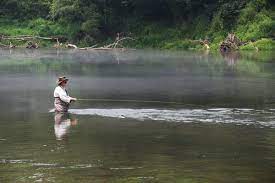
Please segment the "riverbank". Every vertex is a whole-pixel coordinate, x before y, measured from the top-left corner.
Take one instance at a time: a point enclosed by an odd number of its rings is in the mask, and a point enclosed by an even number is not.
[[[35,14],[27,10],[34,4],[18,4],[16,8],[4,3],[3,8],[7,12],[4,14],[0,14],[0,36],[21,36],[23,35],[54,38],[55,39],[30,39],[26,40],[20,39],[0,39],[0,45],[11,47],[15,46],[20,47],[26,47],[30,41],[40,47],[65,47],[66,44],[72,44],[78,47],[101,47],[112,44],[117,40],[124,37],[130,37],[131,39],[123,40],[115,47],[168,49],[177,50],[201,50],[205,49],[218,50],[221,42],[227,37],[228,33],[234,33],[240,40],[243,44],[237,49],[244,50],[275,50],[275,35],[274,4],[267,0],[249,0],[245,2],[240,2],[232,0],[228,2],[216,2],[208,3],[190,4],[190,10],[179,7],[166,4],[164,9],[159,9],[157,4],[154,4],[153,12],[148,15],[145,10],[152,10],[152,5],[141,3],[143,8],[139,9],[137,5],[128,5],[124,8],[123,2],[118,6],[111,4],[102,7],[101,4],[89,4],[86,6],[91,6],[91,11],[87,10],[84,5],[78,2],[72,5],[69,3],[48,2],[48,4],[38,3],[40,11]],[[123,11],[119,8],[135,10],[135,14],[125,11]],[[19,15],[12,13],[11,8],[17,9]],[[106,14],[107,9],[113,12]],[[204,8],[211,5],[214,8]],[[199,7],[202,11],[197,11]],[[170,14],[172,9],[174,14]],[[70,12],[73,7],[74,11]]]
[[[59,46],[65,48],[66,43],[73,44],[82,47],[90,47],[95,45],[100,46],[108,45],[115,41],[117,37],[110,37],[105,40],[101,40],[97,41],[91,45],[89,43],[85,43],[81,40],[74,40],[72,35],[68,34],[68,28],[62,26],[53,22],[41,19],[32,21],[19,22],[15,20],[11,21],[0,19],[0,35],[5,36],[13,36],[13,37],[25,35],[33,36],[34,38],[30,40],[19,39],[4,39],[0,40],[0,47],[13,45],[15,47],[27,47],[29,41],[31,40],[33,43],[37,43],[40,48],[47,48]],[[176,27],[172,28],[168,28],[158,25],[146,25],[142,31],[134,33],[131,33],[132,40],[126,40],[117,45],[118,47],[139,48],[141,49],[146,48],[165,49],[172,50],[202,50],[207,49],[214,50],[218,50],[220,44],[226,37],[226,33],[222,36],[218,36],[219,33],[215,34],[213,39],[205,38],[192,37],[188,38],[186,35],[182,35],[180,30]],[[240,40],[248,42],[244,45],[240,46],[240,50],[275,50],[275,40],[271,38],[258,38],[260,39],[244,40]],[[41,36],[49,37],[55,39],[36,39],[36,37]],[[207,45],[203,44],[205,40],[209,41]],[[243,35],[237,33],[237,36],[244,37]],[[58,44],[57,46],[57,40],[59,37]]]

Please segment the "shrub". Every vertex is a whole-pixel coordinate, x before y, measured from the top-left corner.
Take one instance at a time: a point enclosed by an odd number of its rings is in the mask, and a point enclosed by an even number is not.
[[[185,50],[190,49],[194,49],[198,50],[199,49],[203,49],[203,45],[202,45],[198,42],[196,42],[188,40],[176,40],[178,41],[169,42],[165,43],[162,47],[164,49],[181,49]]]
[[[254,49],[263,50],[271,50],[275,49],[275,41],[271,39],[268,39],[264,38],[262,39],[261,39],[255,42],[251,42],[248,44],[240,47],[242,48],[239,49],[244,50],[256,50]]]
[[[235,31],[238,37],[243,40],[254,40],[266,37],[271,37],[275,30],[275,21],[272,17],[272,12],[271,10],[267,11],[265,7],[266,5],[266,1],[264,0],[254,0],[249,3],[246,6],[241,12],[239,18],[238,23],[237,21],[236,31]]]
[[[245,45],[240,47],[240,50],[256,50],[257,49],[252,42],[249,42],[249,43]]]
[[[38,35],[43,36],[53,36],[62,35],[66,35],[68,31],[67,31],[66,27],[54,22],[40,18],[33,20],[29,22],[28,27],[29,28],[34,30]]]
[[[275,49],[275,41],[271,39],[267,39],[265,38],[260,40],[259,40],[254,43],[255,46],[258,47],[259,50],[271,50]]]

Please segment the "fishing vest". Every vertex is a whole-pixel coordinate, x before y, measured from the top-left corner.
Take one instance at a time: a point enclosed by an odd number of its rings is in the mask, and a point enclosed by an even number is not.
[[[55,112],[68,112],[68,108],[69,110],[70,103],[67,103],[61,100],[60,97],[54,97],[55,101],[54,99]],[[67,94],[68,95],[67,91],[65,89],[65,91]]]

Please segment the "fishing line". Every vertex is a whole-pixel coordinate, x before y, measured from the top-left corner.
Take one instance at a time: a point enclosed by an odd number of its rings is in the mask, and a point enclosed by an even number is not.
[[[106,102],[127,102],[132,103],[130,102],[135,103],[152,103],[167,104],[183,105],[187,105],[185,103],[173,102],[158,101],[154,100],[153,101],[141,100],[126,100],[120,99],[122,100],[116,99],[77,99],[77,101],[91,101]]]
[[[117,102],[134,103],[141,103],[162,104],[179,105],[183,106],[188,106],[199,107],[197,106],[204,107],[222,107],[229,108],[232,106],[220,106],[216,104],[209,104],[205,105],[199,104],[194,104],[178,102],[168,101],[148,100],[139,100],[121,99],[87,99],[79,98],[81,99],[77,99],[77,101],[87,101],[104,102]]]

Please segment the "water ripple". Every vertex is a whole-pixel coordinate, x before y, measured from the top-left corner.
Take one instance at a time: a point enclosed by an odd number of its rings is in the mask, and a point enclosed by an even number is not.
[[[267,127],[275,127],[275,113],[274,109],[263,109],[259,110],[255,109],[228,108],[220,108],[198,109],[186,109],[172,110],[164,109],[166,110],[156,109],[131,109],[127,108],[113,109],[100,109],[93,108],[89,109],[72,109],[68,111],[73,114],[82,115],[90,115],[107,117],[120,118],[128,118],[145,121],[146,120],[164,121],[171,122],[179,122],[190,123],[194,122],[211,123],[229,123],[251,125],[259,125]]]

